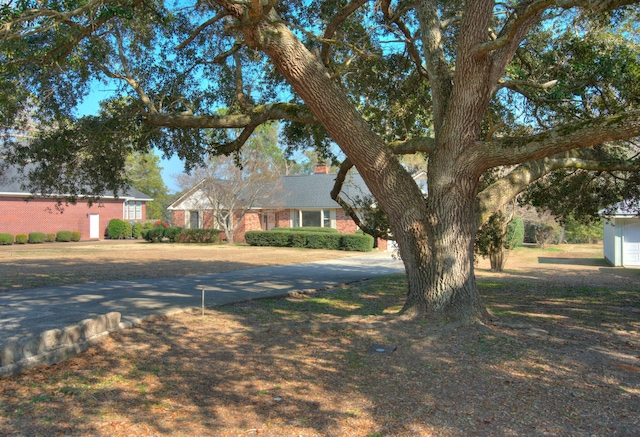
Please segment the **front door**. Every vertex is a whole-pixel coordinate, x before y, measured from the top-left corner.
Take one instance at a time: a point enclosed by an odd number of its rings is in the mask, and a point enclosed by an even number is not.
[[[90,239],[99,239],[100,237],[100,225],[99,214],[90,214]]]
[[[632,224],[626,224],[624,228],[623,251],[623,266],[640,266],[640,223],[634,223]]]

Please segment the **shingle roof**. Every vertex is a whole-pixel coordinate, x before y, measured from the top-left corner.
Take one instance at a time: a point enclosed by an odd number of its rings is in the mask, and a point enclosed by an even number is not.
[[[31,196],[33,193],[26,191],[22,188],[22,184],[25,177],[24,170],[9,166],[2,166],[0,169],[0,195],[21,196]],[[124,198],[132,200],[145,201],[152,201],[152,198],[138,190],[130,186],[125,193],[120,193],[117,198]],[[115,198],[113,191],[109,192],[106,192],[100,197],[105,198]]]
[[[283,195],[283,208],[335,208],[339,206],[330,196],[331,191],[334,187],[336,175],[328,174],[314,174],[310,175],[286,176],[280,179]],[[345,197],[351,197],[371,195],[362,178],[359,174],[350,174],[343,185],[342,192]]]

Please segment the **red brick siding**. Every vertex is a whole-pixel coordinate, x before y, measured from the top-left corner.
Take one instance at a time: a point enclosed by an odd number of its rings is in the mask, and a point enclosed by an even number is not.
[[[339,232],[342,233],[352,234],[356,232],[358,228],[355,223],[351,218],[351,217],[346,214],[343,209],[336,209],[336,227]]]
[[[276,221],[277,219],[277,227],[282,228],[286,228],[291,226],[290,221],[290,210],[289,210],[278,211]]]
[[[183,210],[174,210],[173,213],[173,224],[174,226],[185,227],[185,211]]]
[[[56,208],[56,202],[46,198],[38,198],[27,201],[21,198],[3,197],[0,201],[0,233],[9,233],[14,235],[20,233],[27,234],[32,232],[55,233],[62,230],[73,231],[80,231],[82,240],[90,239],[90,214],[100,214],[100,239],[104,235],[108,222],[115,218],[123,219],[123,200],[104,200],[89,207],[86,203],[79,202],[75,205],[62,205],[60,210]],[[146,215],[146,208],[143,203],[143,219]]]

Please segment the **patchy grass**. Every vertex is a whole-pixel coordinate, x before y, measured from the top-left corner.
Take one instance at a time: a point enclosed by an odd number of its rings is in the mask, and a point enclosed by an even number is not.
[[[230,271],[265,266],[317,261],[355,255],[353,252],[291,248],[274,248],[252,247],[242,245],[155,243],[140,241],[107,240],[98,242],[58,243],[38,245],[0,246],[0,291],[105,281],[184,276]]]
[[[184,313],[116,333],[97,347],[69,361],[0,380],[0,435],[87,435],[344,436],[593,435],[622,436],[640,435],[640,297],[637,272],[576,263],[536,263],[511,256],[506,274],[491,273],[481,261],[477,276],[484,302],[497,318],[491,325],[443,331],[424,323],[407,323],[393,316],[407,294],[402,274],[307,295],[254,301],[207,310],[204,317],[197,313]],[[396,346],[398,350],[389,354],[366,353],[373,343]],[[561,257],[590,258],[589,253],[563,251]],[[534,259],[547,252],[530,251]]]

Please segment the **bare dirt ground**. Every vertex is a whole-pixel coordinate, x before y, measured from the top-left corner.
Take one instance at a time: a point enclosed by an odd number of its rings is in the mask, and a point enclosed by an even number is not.
[[[483,260],[476,271],[483,299],[496,320],[484,326],[447,329],[424,322],[403,322],[392,314],[401,307],[405,289],[402,274],[304,296],[250,302],[207,310],[205,316],[189,313],[148,323],[110,336],[102,345],[67,362],[0,380],[0,435],[199,436],[551,436],[640,436],[640,270],[607,268],[598,246],[562,246],[544,250],[525,248],[511,254],[504,273],[491,273]],[[372,344],[397,347],[393,353],[369,353]]]

